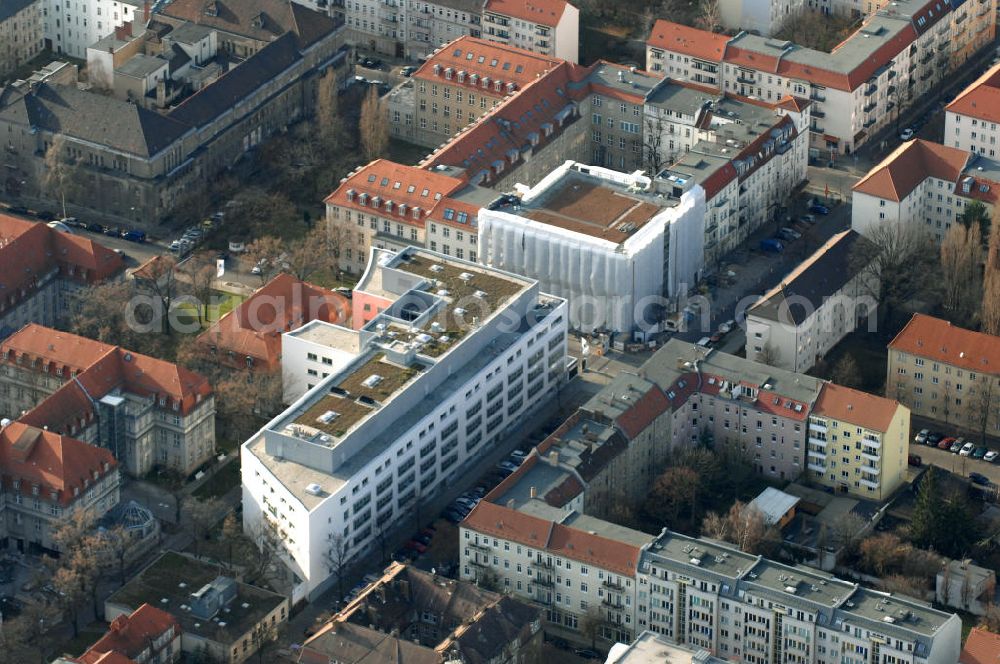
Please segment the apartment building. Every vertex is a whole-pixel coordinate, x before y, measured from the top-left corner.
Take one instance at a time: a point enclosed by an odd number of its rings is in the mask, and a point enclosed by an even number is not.
[[[53,664],[96,664],[115,661],[119,657],[123,663],[134,662],[144,664],[171,664],[181,659],[181,628],[175,617],[147,603],[142,605],[130,614],[121,614],[111,621],[108,631],[79,657],[57,658]]]
[[[32,322],[48,325],[66,321],[66,317],[77,309],[77,296],[82,290],[118,276],[124,269],[122,258],[109,249],[81,236],[62,233],[45,225],[0,213],[0,281],[6,286],[4,294],[0,299],[0,340]]]
[[[1000,374],[997,369],[1000,344],[997,337],[957,327],[947,321],[922,314],[916,314],[888,346],[889,361],[887,370],[886,395],[899,400],[915,413],[978,434],[984,433],[996,435],[1000,430],[1000,410],[996,407],[1000,399]]]
[[[58,433],[108,449],[124,470],[134,476],[143,476],[156,465],[187,475],[211,457],[215,449],[214,395],[206,379],[177,365],[123,349],[32,323],[0,343],[0,413],[20,423]]]
[[[513,46],[544,55],[555,57],[575,64],[579,57],[579,9],[565,0],[486,0],[482,12],[482,37],[487,40]]]
[[[697,282],[702,268],[703,219],[705,214],[704,190],[696,185],[673,201],[658,193],[653,180],[638,171],[628,174],[568,161],[530,188],[519,184],[517,201],[502,200],[479,214],[479,260],[486,264],[538,279],[543,288],[571,301],[571,327],[589,332],[598,328],[627,332],[639,326],[654,327],[660,322],[644,303],[682,296]]]
[[[437,147],[447,142],[458,132],[499,104],[502,100],[557,66],[560,61],[517,48],[492,43],[484,39],[462,37],[441,47],[414,73],[411,79],[415,88],[414,105],[414,143],[428,147]]]
[[[44,46],[43,35],[42,5],[44,0],[11,0],[0,6],[0,76],[4,76],[31,60],[41,52]]]
[[[482,12],[483,4],[478,0],[411,0],[407,5],[407,29],[406,56],[415,59],[427,57],[442,45],[464,36],[481,37]]]
[[[4,488],[4,499],[0,504],[0,545],[21,553],[37,554],[58,552],[58,546],[52,539],[53,532],[79,512],[86,510],[99,518],[117,505],[120,498],[120,483],[118,463],[108,450],[31,424],[4,419],[0,424],[0,480]]]
[[[996,8],[992,0],[958,4],[901,0],[871,14],[857,31],[828,53],[745,32],[730,39],[690,28],[677,27],[662,21],[656,24],[647,43],[647,67],[683,78],[716,85],[723,91],[774,102],[788,95],[812,100],[811,155],[816,158],[848,154],[896,119],[901,111],[961,67],[970,57],[992,41],[995,28],[991,18]]]
[[[720,0],[719,5],[720,21],[722,26],[729,30],[737,31],[744,30],[765,36],[770,36],[779,31],[785,22],[805,10],[806,4],[803,0]],[[809,6],[813,5],[815,0],[809,0]]]
[[[333,372],[242,446],[244,525],[247,532],[259,532],[263,524],[274,529],[283,544],[282,558],[302,581],[295,596],[317,595],[335,581],[333,560],[350,561],[368,554],[386,530],[407,519],[533,411],[546,405],[562,381],[566,366],[567,305],[564,299],[542,294],[537,281],[413,247],[397,252],[373,249],[367,270],[354,290],[352,305],[379,312],[359,330],[363,344],[360,355],[340,371]]]
[[[460,576],[469,580],[495,574],[506,592],[543,608],[546,621],[570,632],[580,632],[583,621],[598,621],[598,640],[629,642],[637,632],[649,631],[679,646],[701,650],[729,661],[759,664],[791,661],[821,664],[844,662],[910,662],[951,664],[961,645],[961,624],[957,615],[944,613],[910,597],[873,591],[809,568],[782,564],[713,540],[692,538],[665,530],[658,536],[648,535],[579,513],[575,508],[556,509],[536,495],[518,501],[497,487],[460,525]]]
[[[945,107],[945,123],[943,143],[952,147],[976,153],[991,158],[996,158],[1000,149],[997,144],[997,124],[1000,120],[1000,113],[997,109],[1000,102],[1000,64],[991,68],[962,92],[950,103]]]
[[[852,228],[864,235],[885,224],[923,229],[939,243],[970,202],[979,200],[992,210],[1000,184],[1000,162],[964,149],[950,147],[917,139],[904,143],[854,185],[852,195]]]
[[[836,234],[746,310],[746,356],[793,372],[806,372],[845,336],[867,322],[874,321],[878,303],[871,294],[877,293],[875,277],[855,259],[863,255],[870,242],[853,229]]]
[[[655,73],[660,73],[672,79],[707,85],[718,89],[722,87],[721,67],[729,36],[708,32],[658,18],[646,43],[646,70]]]
[[[282,366],[282,335],[315,320],[336,323],[346,321],[350,315],[349,305],[345,297],[327,289],[304,282],[287,273],[280,273],[197,337],[197,343],[225,365],[235,368],[275,371]]]
[[[910,425],[910,410],[899,402],[831,383],[826,383],[809,417],[808,464],[810,475],[818,484],[861,497],[881,501],[888,499],[902,483],[906,475]]]
[[[146,4],[139,0],[93,0],[89,2],[74,2],[66,0],[40,0],[44,46],[57,54],[63,53],[81,59],[85,59],[87,47],[102,38],[115,32],[116,28],[130,22],[143,26],[150,18]]]

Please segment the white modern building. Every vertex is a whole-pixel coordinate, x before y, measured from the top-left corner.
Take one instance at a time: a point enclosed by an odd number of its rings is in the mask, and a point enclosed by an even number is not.
[[[148,19],[145,12],[146,3],[142,0],[90,0],[86,2],[73,2],[69,0],[42,0],[43,30],[46,45],[56,54],[64,53],[70,56],[82,59],[87,59],[87,47],[105,36],[113,34],[116,28],[132,20],[143,26]]]
[[[868,320],[873,321],[877,303],[871,294],[878,292],[874,285],[875,276],[860,266],[856,257],[865,255],[860,246],[869,242],[852,229],[835,235],[746,310],[746,356],[791,371],[805,373],[846,335]]]
[[[520,199],[506,200],[481,211],[479,218],[479,259],[487,265],[538,279],[543,289],[570,300],[570,326],[590,332],[599,328],[630,332],[640,320],[653,324],[651,306],[663,305],[663,299],[686,294],[697,281],[702,267],[705,206],[704,190],[696,185],[675,200],[654,190],[653,181],[639,172],[628,174],[568,161],[530,188],[517,184]]]
[[[990,158],[997,158],[1000,147],[997,143],[1000,118],[1000,64],[992,67],[977,80],[958,95],[945,109],[945,119],[944,144],[953,147],[977,153]]]
[[[315,320],[295,330],[283,333],[281,365],[285,403],[291,404],[311,390],[322,380],[342,370],[361,353],[361,332],[321,320]]]
[[[962,148],[955,148],[918,139],[902,144],[853,186],[852,228],[865,236],[884,224],[923,229],[939,242],[971,201],[982,201],[990,211],[1000,187],[1000,162]]]
[[[379,308],[381,312],[360,329],[360,356],[323,380],[242,446],[244,528],[254,534],[268,527],[281,539],[281,556],[301,581],[294,598],[317,594],[329,586],[341,564],[369,553],[398,522],[412,518],[421,506],[467,471],[470,463],[519,425],[527,414],[545,406],[564,377],[566,365],[567,301],[543,294],[537,281],[412,247],[400,252],[373,250],[367,270],[354,292],[354,306]]]
[[[540,54],[553,56],[575,64],[579,57],[579,9],[565,0],[486,0],[482,14],[482,38],[507,44]]]

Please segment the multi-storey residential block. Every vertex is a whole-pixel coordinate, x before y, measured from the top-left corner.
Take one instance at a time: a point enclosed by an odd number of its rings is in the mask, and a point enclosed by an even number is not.
[[[482,13],[482,2],[478,0],[411,0],[407,6],[407,33],[406,56],[412,58],[418,58],[428,56],[440,46],[463,36],[479,37],[481,33]]]
[[[0,413],[21,423],[76,438],[108,449],[127,472],[139,477],[158,465],[187,475],[212,455],[215,447],[214,396],[206,379],[174,364],[31,323],[0,344]]]
[[[888,346],[888,363],[885,395],[898,400],[919,415],[957,426],[967,431],[997,434],[1000,430],[1000,369],[1000,338],[957,327],[947,321],[917,313]]]
[[[876,293],[874,275],[854,259],[869,241],[851,229],[835,235],[782,279],[779,283],[746,310],[746,356],[798,373],[807,371],[847,334],[869,321],[873,321],[877,305],[871,293]]]
[[[458,652],[465,661],[497,664],[516,664],[538,657],[543,635],[539,609],[505,595],[485,590],[463,581],[446,578],[393,562],[381,578],[370,585],[302,645],[298,661],[303,663],[324,661],[357,662],[386,659],[404,664],[446,664],[453,661]]]
[[[44,46],[43,32],[42,8],[44,0],[11,0],[0,5],[0,76],[4,76],[32,59],[41,52]]]
[[[545,406],[563,380],[566,364],[567,306],[565,300],[542,294],[536,281],[412,247],[398,253],[374,249],[366,271],[354,291],[352,306],[377,312],[361,329],[360,356],[322,381],[242,446],[244,525],[250,533],[271,527],[282,542],[282,558],[303,582],[297,593],[317,594],[333,582],[340,564],[364,555],[377,545],[381,533],[403,521],[440,491],[535,409]]]
[[[804,0],[722,0],[719,2],[720,22],[726,28],[732,30],[746,30],[765,36],[770,36],[779,30],[784,22],[804,11],[805,4]],[[813,0],[808,3],[813,5]]]
[[[346,321],[351,316],[346,298],[327,289],[304,282],[289,274],[281,273],[198,336],[197,342],[222,362],[230,367],[276,371],[282,364],[282,335],[315,320],[334,323]]]
[[[108,450],[31,424],[4,419],[0,424],[0,480],[4,488],[4,500],[0,505],[0,545],[25,553],[37,554],[58,552],[58,544],[52,540],[53,533],[63,524],[85,510],[98,519],[118,504],[120,484],[118,463]]]
[[[142,605],[130,614],[121,614],[111,621],[108,631],[79,657],[57,658],[53,664],[98,664],[117,661],[126,664],[133,662],[137,664],[171,664],[180,660],[182,630],[177,620],[168,613],[147,603]]]
[[[479,214],[479,259],[486,264],[539,279],[542,287],[572,301],[571,326],[588,331],[601,328],[630,332],[639,322],[654,326],[659,321],[640,308],[644,301],[663,296],[673,298],[686,293],[698,280],[702,262],[704,190],[696,185],[672,201],[659,193],[654,181],[638,172],[627,174],[568,161],[533,187],[519,186],[520,199],[514,203],[504,200]]]
[[[617,664],[658,664],[664,661],[679,664],[723,664],[724,660],[712,656],[702,650],[675,645],[663,636],[647,630],[640,633],[631,644],[616,643],[609,651],[609,660]]]
[[[672,79],[702,84],[721,89],[722,85],[722,63],[729,37],[689,27],[658,18],[646,43],[646,70],[655,73],[659,73]]]
[[[55,53],[64,53],[75,58],[86,59],[86,48],[103,37],[114,33],[115,29],[130,22],[143,26],[150,18],[148,6],[139,0],[92,0],[92,2],[66,2],[62,0],[40,0],[45,47],[50,49]]]
[[[66,321],[67,316],[76,310],[77,296],[82,290],[115,277],[123,271],[124,264],[120,256],[103,246],[80,236],[62,233],[45,225],[0,214],[0,278],[5,288],[0,300],[0,340],[32,322],[48,325]]]
[[[724,91],[776,102],[788,94],[812,100],[811,148],[813,157],[834,158],[839,154],[849,154],[895,120],[900,112],[961,66],[993,39],[995,3],[991,0],[959,4],[902,0],[875,12],[851,36],[828,53],[744,32],[729,39],[691,28],[682,28],[658,21],[647,44],[647,67],[668,73],[673,66],[675,76],[710,84],[714,66],[719,76],[714,83]]]
[[[579,55],[579,9],[565,0],[486,0],[482,14],[482,37],[487,40],[507,44],[530,51],[559,58],[573,63],[577,62]]]
[[[202,191],[219,171],[273,134],[285,130],[290,124],[313,115],[315,103],[310,102],[316,75],[331,70],[344,78],[351,65],[341,26],[329,18],[292,3],[295,29],[248,45],[237,47],[236,56],[217,57],[203,65],[210,74],[201,87],[184,87],[185,93],[197,88],[197,94],[173,97],[169,108],[160,113],[109,95],[78,89],[76,85],[28,81],[9,86],[0,97],[0,132],[7,137],[7,172],[2,183],[5,193],[37,205],[53,206],[56,195],[44,185],[45,159],[53,145],[62,150],[61,158],[72,166],[73,176],[63,191],[72,209],[81,208],[137,226],[162,219],[182,197]],[[152,81],[163,66],[154,55],[138,59],[135,69],[126,70],[130,82],[121,92],[146,90],[158,98],[148,105],[155,105],[167,83],[162,78]],[[115,4],[110,0],[86,4],[92,8]],[[197,1],[197,17],[203,17],[204,2]],[[166,26],[160,26],[157,37],[166,39]],[[241,60],[239,48],[244,48],[246,60]],[[226,43],[220,30],[219,47]],[[177,9],[181,1],[168,5]]]
[[[817,483],[837,490],[880,501],[885,500],[902,484],[906,474],[910,424],[910,410],[899,402],[831,383],[825,383],[809,417],[808,464],[810,475]]]
[[[963,149],[950,147],[917,139],[904,143],[853,186],[852,228],[864,236],[884,225],[922,230],[940,242],[970,202],[979,200],[992,209],[1000,184],[1000,162]]]
[[[999,133],[997,128],[1000,121],[1000,64],[990,69],[957,96],[945,109],[944,144],[992,158],[996,158],[1000,149],[997,143]]]

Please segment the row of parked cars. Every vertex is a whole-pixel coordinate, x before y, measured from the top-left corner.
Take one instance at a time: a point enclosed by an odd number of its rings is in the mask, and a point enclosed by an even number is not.
[[[489,490],[485,485],[479,485],[460,496],[444,511],[443,516],[449,521],[456,524],[462,521],[482,499]],[[505,459],[497,464],[494,470],[497,477],[501,480],[507,477],[518,469],[528,454],[521,450],[515,450]]]
[[[219,225],[220,225],[224,217],[224,213],[217,211],[197,225],[192,226],[185,230],[181,237],[172,241],[169,246],[170,251],[182,256],[194,250],[194,248],[203,242],[207,233]]]
[[[774,253],[781,253],[784,249],[784,243],[793,242],[804,237],[801,231],[792,226],[786,226],[779,229],[774,237],[761,240],[759,247],[762,251]],[[830,213],[830,208],[817,202],[812,202],[808,208],[809,213],[801,216],[798,220],[799,224],[810,225],[816,223],[816,215],[826,215]]]
[[[940,432],[923,429],[914,436],[914,443],[922,444],[951,452],[960,456],[981,460],[987,463],[995,463],[1000,456],[1000,452],[967,440],[963,437],[949,437]],[[984,485],[990,484],[990,480],[979,473],[970,473],[969,477],[974,483]]]

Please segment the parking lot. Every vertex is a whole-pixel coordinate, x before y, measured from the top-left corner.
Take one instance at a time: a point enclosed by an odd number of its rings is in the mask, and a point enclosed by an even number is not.
[[[944,449],[915,442],[911,441],[908,454],[919,456],[924,465],[933,465],[956,475],[964,477],[969,477],[971,473],[977,473],[985,477],[994,485],[1000,486],[1000,461],[991,463],[984,460],[962,455]],[[973,442],[979,447],[979,443],[974,438]]]

